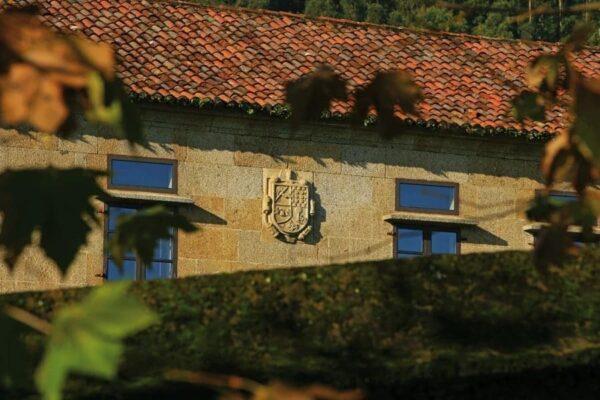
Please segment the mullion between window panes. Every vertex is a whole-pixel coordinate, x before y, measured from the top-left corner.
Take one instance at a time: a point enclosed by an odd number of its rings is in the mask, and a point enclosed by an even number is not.
[[[431,249],[432,251],[431,244],[431,229],[423,228],[423,255],[427,256],[432,254],[431,253]]]
[[[145,280],[145,266],[138,257],[136,260],[136,279],[139,280]]]

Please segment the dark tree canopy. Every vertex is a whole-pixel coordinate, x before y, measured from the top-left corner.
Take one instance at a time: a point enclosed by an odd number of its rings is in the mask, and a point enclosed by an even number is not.
[[[493,37],[553,41],[564,39],[576,23],[585,20],[600,24],[600,12],[591,12],[581,15],[564,14],[560,17],[556,15],[535,15],[520,24],[507,22],[507,17],[543,6],[558,10],[560,5],[564,10],[575,5],[589,3],[593,0],[447,0],[447,2],[474,8],[466,10],[453,10],[439,7],[437,0],[192,0],[201,4],[222,4],[245,7],[304,13],[310,16],[326,16],[382,24],[468,33]],[[600,31],[598,29],[591,39],[591,44],[600,45]],[[489,7],[492,11],[486,11],[479,9]],[[500,13],[498,9],[507,9]]]

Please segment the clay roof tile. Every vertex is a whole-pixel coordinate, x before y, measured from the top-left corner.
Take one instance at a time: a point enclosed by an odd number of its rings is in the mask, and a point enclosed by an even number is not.
[[[158,94],[171,98],[209,98],[226,102],[234,101],[270,107],[284,103],[284,82],[313,69],[318,62],[327,62],[349,81],[349,87],[361,86],[370,80],[378,69],[403,68],[411,72],[427,96],[419,107],[421,120],[442,123],[465,123],[500,128],[523,128],[510,115],[511,99],[525,88],[525,66],[535,57],[543,53],[558,51],[557,44],[484,38],[466,35],[397,28],[324,18],[310,19],[287,13],[219,7],[204,7],[182,2],[152,2],[144,0],[38,0],[44,21],[60,30],[68,31],[70,26],[82,26],[82,32],[95,40],[106,40],[114,46],[122,62],[119,71],[134,93]],[[600,76],[600,48],[587,48],[579,53],[575,63],[586,76]],[[545,123],[527,123],[524,128],[535,131],[555,131],[563,128],[565,111],[556,106]],[[333,110],[342,114],[351,112],[352,101],[335,103]],[[29,3],[24,0],[15,3]]]

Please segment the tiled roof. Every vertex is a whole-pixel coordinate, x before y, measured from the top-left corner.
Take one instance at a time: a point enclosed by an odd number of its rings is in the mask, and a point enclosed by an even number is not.
[[[549,43],[514,41],[382,26],[323,18],[311,19],[293,14],[230,8],[210,8],[179,2],[156,2],[125,0],[44,0],[35,2],[41,7],[43,18],[50,24],[63,31],[80,32],[94,40],[108,42],[114,45],[121,63],[120,75],[135,95],[156,99],[166,98],[196,102],[211,101],[242,104],[268,109],[284,104],[284,83],[311,71],[319,63],[328,63],[355,87],[367,83],[377,70],[398,68],[410,71],[427,98],[419,105],[420,119],[435,124],[507,129],[525,132],[554,132],[560,128],[564,110],[558,107],[552,110],[547,123],[527,122],[523,127],[510,116],[510,99],[525,88],[524,73],[529,61],[539,54],[556,51],[557,46]],[[589,48],[579,53],[576,64],[587,76],[600,75],[600,49]],[[351,108],[351,103],[334,103],[334,112],[346,115]]]

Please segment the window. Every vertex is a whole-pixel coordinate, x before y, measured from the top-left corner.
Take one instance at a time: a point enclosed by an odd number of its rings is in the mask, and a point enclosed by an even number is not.
[[[565,192],[551,191],[548,196],[550,200],[559,205],[565,204],[566,203],[573,202],[578,200],[578,197],[576,193],[572,192]]]
[[[110,281],[119,280],[149,280],[165,278],[171,278],[174,276],[175,232],[171,232],[172,237],[168,239],[160,239],[155,248],[152,262],[150,266],[146,268],[136,257],[133,253],[125,255],[122,269],[119,269],[112,259],[110,253],[107,253],[106,262],[105,278]],[[126,206],[111,206],[107,207],[107,218],[106,241],[110,239],[116,228],[118,219],[121,216],[133,213],[139,210],[142,207],[128,205]]]
[[[115,157],[113,156],[108,159],[110,173],[109,188],[135,190],[143,190],[167,192],[176,192],[177,188],[177,169],[176,161],[172,160],[155,159],[147,158],[135,158]]]
[[[396,226],[395,254],[397,258],[409,258],[423,255],[446,254],[459,254],[460,247],[459,234],[458,230],[442,228],[438,228],[431,226],[420,227],[414,226]]]
[[[449,214],[458,214],[458,184],[452,183],[442,183],[407,181],[397,181],[397,209],[401,210],[421,212],[430,212]]]
[[[108,187],[112,189],[140,190],[158,192],[177,193],[177,163],[173,160],[109,156],[108,165],[110,176]],[[148,280],[174,277],[175,273],[176,247],[176,233],[173,229],[170,239],[162,239],[156,244],[152,261],[149,266],[144,266],[134,253],[125,255],[123,268],[119,269],[112,258],[110,253],[106,254],[105,270],[104,277],[108,280]],[[108,242],[116,229],[119,216],[134,213],[144,207],[144,203],[137,200],[123,200],[126,202],[107,205],[106,211],[106,234],[105,241]]]
[[[409,258],[417,256],[425,256],[437,254],[458,254],[460,250],[460,231],[452,221],[442,223],[425,219],[417,225],[414,221],[404,223],[399,220],[395,226],[395,233],[394,254],[396,258]],[[458,184],[454,183],[418,181],[408,180],[398,180],[396,188],[396,207],[398,211],[446,214],[458,214]]]

